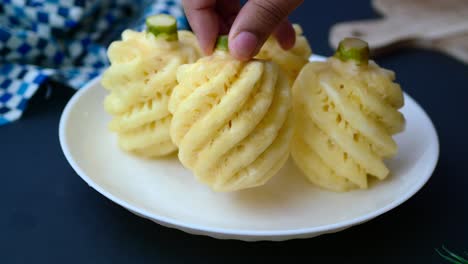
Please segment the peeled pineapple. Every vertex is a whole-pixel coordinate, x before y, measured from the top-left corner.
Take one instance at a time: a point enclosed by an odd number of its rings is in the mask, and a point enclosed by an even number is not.
[[[398,148],[392,136],[404,129],[405,121],[404,116],[398,111],[404,104],[403,94],[400,86],[394,82],[395,76],[394,72],[381,68],[374,61],[368,61],[368,48],[367,44],[354,39],[347,39],[342,43],[336,57],[329,58],[326,62],[312,62],[305,66],[293,87],[293,101],[296,120],[292,148],[292,156],[298,166],[305,174],[311,182],[323,188],[335,191],[346,191],[358,188],[364,189],[368,187],[368,174],[382,180],[389,176],[389,170],[384,163],[384,159],[397,155]]]
[[[270,37],[266,42],[262,48],[256,58],[267,60],[271,60],[279,65],[286,73],[292,86],[303,66],[307,64],[312,53],[310,46],[307,40],[303,35],[302,29],[299,24],[295,24],[294,27],[296,34],[296,41],[295,45],[292,49],[287,51],[283,50],[274,37]]]
[[[148,25],[148,32],[137,32],[129,29],[123,32],[121,41],[114,42],[109,46],[108,54],[111,64],[103,75],[101,83],[110,93],[104,101],[105,110],[114,117],[108,126],[110,130],[117,133],[119,146],[124,150],[142,156],[150,158],[162,156],[172,153],[177,149],[170,139],[169,130],[172,117],[168,109],[169,100],[173,89],[177,84],[176,71],[182,64],[194,62],[200,55],[200,51],[196,44],[196,40],[192,33],[185,31],[177,32],[177,26],[174,18],[164,15],[160,15],[148,19],[156,18],[157,22],[167,23],[162,34],[158,34],[158,25]]]
[[[179,85],[175,88],[169,104],[169,109],[173,116],[170,134],[179,149],[179,158],[182,164],[193,172],[197,179],[214,190],[223,192],[234,191],[263,185],[282,167],[288,158],[293,129],[290,87],[286,76],[275,63],[257,60],[243,62],[235,60],[227,51],[218,50],[211,56],[202,58],[195,63],[180,67],[177,76]],[[226,50],[227,43],[220,41],[223,45]]]

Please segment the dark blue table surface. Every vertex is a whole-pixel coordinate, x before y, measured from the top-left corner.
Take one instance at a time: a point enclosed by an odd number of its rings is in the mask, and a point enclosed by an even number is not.
[[[439,53],[410,49],[404,49],[397,53],[376,59],[378,63],[396,71],[399,82],[407,93],[417,100],[432,118],[438,130],[441,146],[441,156],[435,172],[426,186],[406,203],[366,224],[354,227],[342,232],[306,240],[296,240],[278,243],[269,242],[247,243],[236,241],[220,241],[205,237],[189,235],[179,231],[165,228],[136,216],[108,200],[89,187],[76,175],[63,156],[58,142],[58,125],[61,112],[74,92],[68,88],[54,87],[50,98],[46,100],[41,92],[31,103],[23,119],[13,124],[0,127],[0,263],[159,263],[188,262],[193,259],[205,263],[224,261],[251,260],[248,255],[261,255],[263,260],[277,259],[276,255],[307,256],[307,263],[446,263],[434,250],[444,245],[460,255],[468,251],[468,142],[468,124],[468,66]],[[335,22],[378,17],[367,1],[315,1],[309,0],[293,14],[292,21],[301,23],[316,54],[331,55],[328,43],[328,30]]]

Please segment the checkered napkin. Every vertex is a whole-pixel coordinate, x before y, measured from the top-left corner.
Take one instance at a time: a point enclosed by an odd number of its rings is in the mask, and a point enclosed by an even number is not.
[[[177,18],[180,29],[187,29],[188,25],[181,7],[180,0],[0,0],[0,125],[12,122],[20,118],[27,105],[28,101],[45,81],[50,79],[64,84],[73,88],[78,89],[95,77],[101,74],[108,64],[106,53],[107,47],[112,40],[117,39],[123,30],[129,28],[140,30],[144,28],[145,17],[152,14],[163,13],[171,14]]]

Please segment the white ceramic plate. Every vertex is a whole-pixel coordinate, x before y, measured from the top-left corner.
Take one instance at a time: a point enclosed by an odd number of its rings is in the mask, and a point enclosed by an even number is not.
[[[61,118],[59,132],[61,146],[66,157],[73,168],[91,187],[118,204],[138,215],[147,218],[165,226],[179,229],[189,233],[209,236],[222,239],[237,239],[249,241],[266,240],[283,240],[297,238],[308,238],[327,233],[336,232],[370,220],[398,206],[414,195],[428,181],[437,163],[439,152],[438,138],[434,127],[429,117],[413,99],[405,95],[406,105],[402,110],[407,119],[407,127],[405,132],[395,137],[399,146],[399,156],[387,162],[393,174],[386,181],[375,183],[369,190],[344,193],[334,193],[321,190],[308,183],[291,161],[265,186],[253,189],[230,194],[216,193],[196,181],[189,171],[182,167],[175,156],[166,159],[153,161],[139,159],[122,152],[116,145],[116,137],[107,130],[107,124],[110,118],[103,109],[103,100],[106,94],[97,79],[75,94],[66,107]]]

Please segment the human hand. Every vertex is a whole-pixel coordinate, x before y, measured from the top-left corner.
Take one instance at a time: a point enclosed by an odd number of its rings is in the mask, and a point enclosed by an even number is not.
[[[259,51],[264,43],[271,34],[275,36],[282,48],[286,50],[292,48],[295,43],[295,32],[291,24],[287,18],[289,14],[301,4],[304,0],[249,0],[242,8],[239,0],[183,0],[183,3],[187,17],[194,32],[196,34],[202,49],[206,54],[211,54],[214,48],[217,37],[221,34],[229,34],[229,45],[230,53],[239,60],[248,60],[255,56]]]

